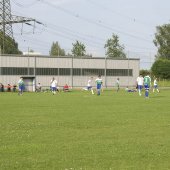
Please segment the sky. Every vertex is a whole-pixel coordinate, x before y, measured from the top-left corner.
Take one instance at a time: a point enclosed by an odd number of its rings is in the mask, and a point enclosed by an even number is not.
[[[74,43],[78,40],[86,46],[86,53],[90,54],[94,57],[105,57],[105,50],[104,46],[109,38],[111,38],[113,33],[119,36],[119,44],[124,46],[128,58],[140,58],[140,65],[141,69],[149,69],[154,61],[157,49],[154,45],[153,40],[155,36],[157,26],[170,23],[170,0],[144,0],[140,1],[134,0],[61,0],[11,0],[11,13],[14,15],[33,18],[42,23],[43,24],[35,24],[35,28],[33,22],[29,23],[33,25],[21,24],[14,24],[13,29],[14,39],[18,42],[20,51],[26,52],[31,49],[44,55],[48,55],[53,42],[58,42],[62,49],[65,49],[66,53],[70,53]]]

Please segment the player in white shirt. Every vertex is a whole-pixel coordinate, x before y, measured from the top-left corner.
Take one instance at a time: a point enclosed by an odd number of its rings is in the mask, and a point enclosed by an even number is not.
[[[117,93],[119,91],[120,87],[120,82],[118,77],[116,80],[116,81]]]
[[[51,88],[53,95],[56,94],[57,86],[57,80],[55,80],[54,76],[53,78],[50,83],[51,83]]]
[[[159,92],[160,92],[158,88],[157,78],[155,78],[154,81],[153,93],[156,89],[158,93]]]
[[[88,80],[87,87],[83,88],[85,90],[90,90],[93,95],[94,93],[94,92],[91,84],[93,79],[93,77],[92,77]]]
[[[141,96],[141,91],[143,87],[144,79],[141,74],[140,76],[139,74],[139,77],[137,79],[137,83],[139,95]]]

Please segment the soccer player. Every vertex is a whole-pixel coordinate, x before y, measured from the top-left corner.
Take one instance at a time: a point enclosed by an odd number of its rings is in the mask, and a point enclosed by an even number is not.
[[[36,92],[41,92],[42,87],[40,83],[39,82],[36,88]]]
[[[55,80],[54,76],[53,79],[51,81],[51,88],[53,95],[56,94],[57,86],[57,80]]]
[[[154,80],[154,82],[153,93],[156,89],[158,93],[160,92],[158,88],[157,79],[156,77]]]
[[[82,89],[86,90],[90,90],[93,95],[94,93],[91,83],[93,79],[93,77],[92,77],[88,80],[87,85],[87,87]]]
[[[145,98],[149,98],[149,89],[151,85],[151,79],[149,75],[148,75],[144,77],[144,81],[145,93]]]
[[[120,87],[120,82],[118,77],[116,81],[117,93],[119,91]]]
[[[141,95],[141,91],[143,87],[143,83],[144,79],[141,74],[140,76],[139,74],[139,77],[137,77],[137,84],[139,95],[140,97]]]
[[[21,76],[18,82],[19,92],[18,90],[18,95],[22,95],[24,90],[24,82],[22,77]]]
[[[103,83],[100,75],[99,75],[97,79],[95,80],[97,87],[97,95],[100,95],[102,83]]]

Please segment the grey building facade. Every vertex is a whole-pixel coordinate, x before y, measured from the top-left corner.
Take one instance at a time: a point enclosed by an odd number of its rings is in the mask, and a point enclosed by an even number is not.
[[[114,59],[97,57],[95,58],[87,58],[59,57],[53,58],[55,57],[41,56],[4,56],[0,55],[0,82],[4,84],[4,85],[9,84],[17,84],[19,77],[23,77],[27,87],[27,91],[34,91],[36,84],[40,83],[45,88],[50,86],[50,80],[54,77],[58,82],[59,86],[63,86],[67,83],[69,86],[76,87],[85,87],[90,76],[94,77],[94,81],[98,75],[101,75],[103,80],[103,87],[114,87],[117,78],[119,77],[121,86],[134,86],[137,78],[139,74],[139,69],[140,69],[139,65],[140,59]],[[93,80],[93,86],[95,83]]]

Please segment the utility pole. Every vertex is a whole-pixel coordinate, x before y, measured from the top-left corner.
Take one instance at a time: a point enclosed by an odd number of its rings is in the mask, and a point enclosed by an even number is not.
[[[127,55],[128,57],[128,82],[127,83],[129,87],[129,54],[130,56],[129,52],[129,50]]]
[[[30,51],[29,46],[28,48],[28,69],[27,67],[28,71],[28,77],[30,75],[29,70],[29,66],[30,68],[29,63],[29,57],[30,53],[29,55]]]
[[[12,15],[11,13],[11,9],[10,0],[0,0],[0,37],[2,44],[2,54],[6,53],[5,52],[5,48],[9,45],[9,43],[7,38],[15,39],[13,37],[13,32],[12,25],[15,24],[20,23],[24,23],[30,25],[32,25],[27,23],[29,22],[33,22],[33,32],[34,34],[35,23],[39,24],[43,24],[41,22],[37,21],[36,20],[32,18],[28,18],[20,16]]]
[[[105,88],[107,88],[107,62],[106,49],[105,50],[105,74],[104,72],[105,80]]]

